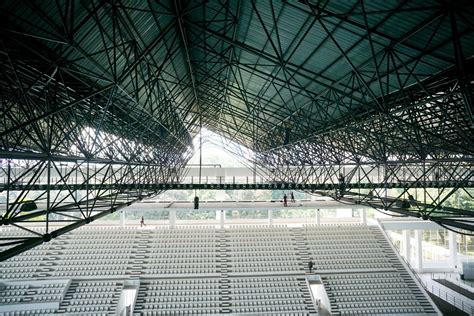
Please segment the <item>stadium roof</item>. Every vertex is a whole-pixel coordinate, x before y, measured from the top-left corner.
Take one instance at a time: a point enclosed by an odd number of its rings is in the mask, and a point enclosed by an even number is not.
[[[158,193],[183,179],[184,167],[195,150],[192,139],[205,129],[223,136],[229,145],[225,148],[250,161],[252,168],[264,171],[267,183],[282,189],[310,187],[312,192],[402,216],[414,216],[431,220],[462,233],[474,231],[473,187],[474,183],[474,125],[473,121],[474,59],[474,2],[409,0],[385,1],[354,0],[260,1],[253,0],[165,1],[96,0],[31,1],[5,0],[0,2],[0,143],[0,225],[16,225],[25,235],[8,237],[0,242],[0,247],[12,247],[0,254],[0,261]],[[49,223],[62,226],[54,230]]]
[[[472,80],[472,55],[474,51],[474,2],[464,1],[176,1],[12,1],[1,2],[1,91],[4,107],[15,106],[15,111],[2,111],[2,148],[6,150],[37,151],[47,144],[35,138],[18,137],[22,133],[34,135],[47,126],[45,118],[55,118],[52,122],[58,129],[54,136],[59,139],[71,137],[70,132],[80,126],[86,126],[130,140],[153,146],[165,146],[167,150],[186,151],[201,125],[258,152],[264,152],[303,141],[320,144],[331,144],[332,148],[382,161],[391,155],[407,155],[425,159],[428,155],[473,155]],[[52,151],[60,154],[68,150],[59,146]]]

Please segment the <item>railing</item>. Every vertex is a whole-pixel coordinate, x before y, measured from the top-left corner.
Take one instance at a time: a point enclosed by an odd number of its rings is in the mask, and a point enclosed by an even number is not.
[[[379,226],[389,242],[397,253],[398,257],[402,259],[411,274],[415,277],[418,282],[425,290],[425,291],[429,292],[450,304],[467,313],[472,316],[474,316],[474,307],[471,301],[472,300],[457,298],[440,287],[432,283],[430,285],[419,276],[415,271],[409,262],[400,254],[399,249],[396,248],[392,240],[384,230],[379,220],[378,222]]]
[[[436,277],[440,279],[443,279],[448,280],[452,278],[448,278],[448,275],[455,275],[459,276],[459,274],[453,273],[448,273],[444,272],[446,273],[436,273]],[[467,285],[472,288],[474,288],[474,282],[472,281],[463,280],[462,283],[466,284]],[[434,275],[432,272],[432,277],[430,278],[434,279]]]
[[[406,265],[410,270],[415,277],[425,290],[429,292],[450,304],[467,313],[472,316],[474,316],[474,307],[471,301],[473,300],[459,298],[449,293],[439,286],[435,285],[433,281],[429,284],[418,275],[414,270],[409,262],[402,256],[401,256],[406,264]]]
[[[435,285],[432,281],[432,283],[428,285],[427,282],[424,282],[423,285],[426,289],[434,295],[463,311],[467,313],[472,316],[474,316],[474,307],[471,300],[463,299],[454,295],[450,294],[439,286]]]
[[[309,281],[308,276],[306,276],[305,280],[310,294],[311,300],[316,311],[320,310],[319,309],[319,303],[318,299],[314,296],[313,289],[312,291],[310,280]],[[313,276],[310,273],[309,277]]]

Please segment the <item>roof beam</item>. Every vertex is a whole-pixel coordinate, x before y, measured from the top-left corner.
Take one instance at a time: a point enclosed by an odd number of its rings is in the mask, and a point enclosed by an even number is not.
[[[176,17],[178,24],[180,36],[183,43],[184,48],[188,67],[191,79],[195,101],[200,109],[198,96],[196,86],[195,78],[191,61],[190,56],[190,52],[188,47],[188,43],[185,30],[183,15],[183,11],[181,7],[181,2],[178,0],[174,1],[176,12]]]

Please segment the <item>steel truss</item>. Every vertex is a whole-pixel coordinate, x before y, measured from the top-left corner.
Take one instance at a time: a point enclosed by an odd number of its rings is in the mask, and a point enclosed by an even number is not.
[[[77,160],[78,157],[66,157],[62,156],[60,162],[49,159],[39,160],[8,160],[2,165],[1,174],[8,180],[2,189],[6,196],[6,200],[2,204],[2,210],[1,225],[19,228],[22,233],[6,237],[0,237],[0,259],[4,260],[22,252],[116,211],[135,202],[162,192],[154,188],[147,188],[146,184],[169,179],[176,171],[169,167],[149,163],[143,164],[120,161]],[[10,189],[21,184],[21,188]],[[119,185],[126,183],[127,187]],[[117,185],[112,188],[111,183]]]
[[[168,47],[166,41],[173,24],[162,30],[164,35],[145,47],[140,44],[140,36],[125,28],[127,18],[110,8],[114,20],[113,37],[100,27],[101,18],[97,11],[103,3],[93,8],[75,24],[71,22],[75,14],[74,1],[66,1],[67,11],[63,17],[68,36],[59,39],[55,36],[34,36],[27,30],[11,29],[9,25],[2,25],[0,46],[1,104],[0,156],[2,177],[6,180],[1,189],[3,199],[0,205],[0,225],[19,229],[20,233],[0,237],[0,261],[8,258],[116,211],[146,197],[158,194],[158,189],[141,187],[149,183],[159,183],[179,178],[179,172],[189,158],[192,150],[191,136],[177,113],[176,96],[168,85],[155,76],[164,65],[149,50],[161,50],[157,45]],[[114,42],[114,48],[86,52],[83,43],[78,43],[83,36],[79,33],[90,27],[90,22],[99,27],[104,45]],[[23,3],[46,18],[46,13],[34,3]],[[110,64],[104,67],[94,58],[108,56]],[[16,185],[22,185],[20,190],[11,190]],[[111,182],[120,186],[114,188],[110,187]],[[123,188],[120,184],[132,185]]]
[[[472,210],[447,206],[446,201],[457,192],[464,191],[472,198],[474,132],[472,95],[474,88],[473,54],[474,6],[470,1],[451,1],[428,4],[405,1],[382,5],[377,1],[205,1],[28,1],[6,0],[0,4],[0,143],[1,172],[7,181],[2,185],[1,224],[20,228],[22,236],[1,237],[1,260],[39,244],[146,196],[159,193],[163,185],[177,180],[192,151],[192,139],[203,126],[254,151],[250,164],[271,172],[270,182],[309,185],[319,193],[405,215],[417,216],[459,229],[473,231]],[[33,201],[39,209],[29,210]]]
[[[403,216],[412,216],[434,221],[443,226],[465,230],[474,231],[474,210],[455,207],[445,205],[446,201],[458,191],[464,191],[472,200],[474,192],[472,189],[474,181],[474,160],[472,156],[446,156],[442,158],[419,160],[403,157],[393,157],[382,162],[370,158],[330,149],[327,144],[318,148],[312,142],[287,146],[258,155],[257,161],[268,169],[271,181],[280,181],[295,183],[316,183],[326,188],[309,191],[322,195],[330,196],[337,200],[366,205],[392,214],[397,213]],[[294,148],[301,146],[305,148]],[[399,190],[390,190],[395,188]]]
[[[207,101],[209,111],[220,118],[209,123],[215,130],[243,143],[256,151],[254,163],[272,173],[269,182],[295,183],[324,186],[331,190],[316,190],[322,194],[329,194],[338,199],[349,199],[354,203],[364,203],[382,210],[434,220],[440,224],[472,231],[472,209],[447,207],[445,203],[455,192],[464,191],[472,198],[472,190],[467,189],[473,180],[474,135],[472,110],[473,78],[473,60],[466,60],[463,51],[469,45],[461,39],[473,33],[472,23],[464,27],[472,8],[461,3],[411,8],[425,17],[411,28],[396,36],[381,31],[387,23],[405,9],[403,3],[389,10],[375,12],[369,9],[371,1],[354,1],[346,11],[340,12],[327,1],[324,6],[294,4],[289,2],[284,5],[272,4],[264,8],[254,1],[249,4],[241,2],[229,7],[208,4],[222,20],[226,16],[229,22],[202,21],[192,16],[185,22],[195,39],[195,71]],[[240,27],[238,17],[252,15],[254,24],[263,35],[259,39],[263,44],[239,38],[236,30]],[[296,36],[289,40],[281,35],[288,31],[281,26],[288,11],[302,19],[307,18]],[[315,29],[324,35],[322,41],[303,56],[307,58],[299,64],[292,61],[306,37],[315,36]],[[328,58],[320,54],[328,44],[337,57],[317,72],[306,62],[316,56]],[[368,187],[403,188],[392,197],[387,197],[387,190],[360,190],[365,182]],[[349,43],[336,35],[344,29],[357,39]],[[345,63],[345,73],[335,78],[331,70]],[[365,42],[366,54],[353,54]],[[447,49],[455,52],[453,59],[442,53]],[[248,64],[249,54],[255,58],[255,64]],[[421,42],[414,44],[412,38],[419,38]],[[374,15],[381,17],[374,23]],[[227,120],[229,124],[215,124]],[[438,64],[443,66],[433,73]],[[345,180],[341,184],[340,173]]]

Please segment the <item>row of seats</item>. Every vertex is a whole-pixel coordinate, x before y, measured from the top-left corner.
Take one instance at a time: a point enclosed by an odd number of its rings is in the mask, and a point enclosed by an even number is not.
[[[14,284],[10,284],[8,283],[0,285],[0,303],[5,305],[18,304],[29,304],[39,302],[57,302],[61,301],[66,289],[67,282],[54,283],[48,284],[33,282],[34,283]]]
[[[110,301],[109,299],[96,299],[80,297],[77,296],[73,299],[69,300],[69,302],[71,306],[76,305],[87,305],[91,306],[96,305],[107,305],[111,302]]]
[[[111,265],[112,262],[113,264],[114,265],[121,264],[125,265],[129,263],[129,259],[118,258],[118,260],[113,260],[113,258],[94,258],[92,257],[88,259],[84,258],[79,259],[81,260],[74,259],[68,260],[62,260],[58,262],[55,262],[56,265],[64,266],[68,266],[81,265],[89,263],[91,261],[101,265]]]
[[[220,314],[220,309],[214,308],[215,309],[203,308],[202,309],[186,310],[153,310],[141,312],[141,315],[146,316],[172,316],[193,315],[199,314],[204,315],[215,315]]]
[[[96,306],[92,305],[88,306],[67,306],[65,310],[68,313],[77,313],[90,312],[94,312],[109,311],[110,309],[110,302],[108,302],[107,301],[106,306],[100,305]]]
[[[54,309],[31,309],[33,310],[21,311],[1,312],[0,311],[0,316],[17,316],[36,315],[55,315],[53,314],[57,311]]]
[[[225,238],[236,240],[246,239],[251,240],[259,240],[263,239],[274,238],[280,240],[284,240],[289,238],[294,235],[294,234],[289,231],[287,232],[264,231],[254,232],[240,232],[226,231],[225,235],[224,233]]]
[[[217,246],[203,245],[198,247],[194,247],[190,245],[186,247],[177,247],[176,245],[172,246],[170,245],[166,245],[168,246],[158,247],[152,247],[143,249],[144,251],[145,249],[147,253],[159,252],[158,253],[193,253],[201,253],[205,252],[207,253],[218,254],[219,252],[219,246]]]
[[[292,312],[291,315],[298,315],[293,313],[295,312],[293,311],[299,311],[306,310],[306,306],[302,305],[300,306],[296,305],[293,305],[289,306],[276,306],[254,307],[240,307],[232,308],[233,313],[248,313],[252,315],[254,315],[257,313],[265,313],[284,312]],[[301,313],[301,315],[308,315],[307,312],[305,313]]]
[[[148,235],[160,237],[160,238],[165,240],[170,239],[186,240],[187,239],[204,239],[202,240],[210,239],[214,239],[221,235],[215,232],[204,232],[200,233],[190,232],[185,234],[187,235],[183,235],[183,233],[179,231],[161,231],[163,232],[159,232],[152,234],[146,234]]]
[[[254,246],[262,248],[266,248],[268,247],[272,248],[285,249],[293,249],[295,244],[291,241],[283,242],[265,240],[255,241],[247,241],[249,240],[241,241],[234,241],[230,240],[232,241],[228,241],[228,243],[231,248],[250,247],[254,247]]]
[[[61,271],[80,271],[85,270],[89,271],[100,270],[123,270],[125,269],[127,265],[118,266],[114,264],[109,263],[106,265],[94,266],[84,265],[84,263],[81,263],[83,264],[72,266],[60,266],[54,267],[56,271],[60,272]]]
[[[234,297],[252,297],[252,295],[258,294],[262,296],[260,297],[271,299],[296,298],[301,297],[301,293],[293,291],[294,290],[286,288],[272,289],[265,288],[257,289],[248,288],[246,289],[231,289],[231,295],[237,295]]]
[[[191,309],[212,308],[219,307],[221,302],[217,301],[204,302],[202,301],[197,302],[191,301],[189,301],[185,303],[180,302],[166,303],[145,303],[144,306],[145,308],[150,309],[167,310],[165,309],[178,310]]]
[[[219,279],[204,278],[200,278],[198,279],[187,279],[185,284],[187,285],[198,284],[217,284],[219,283]],[[157,284],[176,285],[182,285],[183,280],[175,279],[160,279],[158,280],[154,280],[148,281],[148,284],[152,284],[157,285]]]
[[[37,266],[41,265],[41,262],[37,261],[31,262],[23,262],[19,261],[21,262],[17,262],[17,264],[15,264],[15,268],[20,267],[30,267]],[[7,267],[2,268],[5,269],[12,268],[7,266]]]
[[[78,258],[82,258],[82,256],[86,257],[87,256],[94,256],[95,254],[99,256],[100,257],[108,257],[115,258],[128,257],[130,253],[121,253],[116,251],[113,247],[109,246],[105,248],[102,248],[99,253],[97,250],[92,248],[87,248],[79,250],[77,250],[73,248],[65,248],[62,252],[57,254],[67,258],[69,257]]]
[[[259,269],[278,266],[283,267],[295,267],[299,264],[298,263],[297,261],[272,261],[258,260],[259,258],[256,260],[251,260],[250,258],[246,258],[246,260],[242,261],[234,261],[230,262],[230,266],[233,268],[245,267],[246,268],[261,268]]]
[[[289,284],[296,284],[300,283],[302,279],[295,278],[294,276],[283,276],[273,277],[256,276],[258,277],[236,278],[229,279],[230,284],[238,284],[242,283],[247,284],[261,284],[259,283],[268,284],[282,284],[282,283],[286,285]]]
[[[97,270],[93,271],[87,270],[83,270],[85,271],[76,271],[58,272],[44,273],[40,273],[34,276],[45,277],[53,277],[68,278],[73,277],[71,278],[81,277],[81,278],[85,277],[118,276],[123,276],[125,271],[121,270],[112,271],[108,270]]]
[[[351,308],[357,308],[378,307],[410,307],[414,306],[418,307],[420,306],[418,302],[416,301],[395,301],[397,302],[391,301],[388,302],[386,301],[383,302],[369,302],[371,303],[363,302],[339,303],[338,306],[340,309]]]
[[[384,295],[383,291],[377,288],[370,289],[369,287],[365,289],[353,289],[345,291],[341,290],[337,291],[333,291],[329,290],[328,292],[330,292],[332,297],[340,297],[345,299],[349,299],[362,300],[363,297],[367,297],[372,298],[376,295]],[[410,294],[413,300],[413,293],[410,289],[406,288],[391,288],[389,293],[392,295],[392,299],[406,295]]]
[[[184,267],[178,267],[174,269],[167,267],[166,268],[158,269],[148,269],[142,273],[145,273],[143,274],[158,275],[171,275],[192,274],[214,274],[218,272],[217,268],[216,267],[204,268],[200,268],[192,269]]]
[[[187,291],[186,293],[182,293],[188,295],[197,293],[197,297],[178,296],[172,295],[160,295],[156,296],[144,297],[144,302],[159,303],[171,303],[171,302],[175,303],[196,302],[201,302],[199,303],[218,301],[219,297],[219,291],[203,291],[205,292],[197,291]],[[213,293],[208,295],[200,294],[202,293]]]
[[[365,257],[359,258],[338,256],[336,257],[321,257],[319,258],[317,257],[313,260],[316,266],[321,265],[330,265],[336,262],[340,263],[341,265],[344,264],[348,264],[352,265],[357,264],[377,264],[384,265],[390,262],[390,258],[383,257],[373,258],[363,258]]]
[[[378,284],[400,282],[404,282],[404,280],[398,275],[389,278],[385,277],[381,279],[374,279],[370,278],[364,279],[354,279],[349,282],[354,285],[374,284]],[[338,280],[330,280],[331,285],[332,284],[339,284],[343,285],[348,283],[346,280],[342,279]]]
[[[408,286],[404,283],[385,283],[383,284],[349,284],[337,286],[333,285],[328,285],[329,288],[333,291],[347,291],[349,292],[356,289],[359,290],[372,289],[370,290],[377,289],[383,289],[389,291],[392,289],[402,288],[406,288]]]
[[[29,288],[29,284],[8,284],[3,288],[6,290],[16,290],[27,289]]]
[[[256,246],[252,246],[252,248],[242,247],[230,246],[226,248],[230,250],[227,254],[234,256],[244,255],[242,256],[249,255],[253,255],[256,253],[263,253],[270,257],[290,257],[296,253],[294,246],[290,247],[290,246],[285,247],[275,246],[270,247],[266,246],[264,247]]]
[[[373,272],[375,273],[370,273],[350,273],[338,274],[324,275],[323,278],[332,282],[341,282],[346,283],[350,281],[359,279],[360,280],[367,280],[371,279],[379,282],[380,280],[398,278],[401,276],[398,272],[385,272],[381,273]]]
[[[289,279],[275,278],[274,280],[270,279],[261,279],[257,277],[255,281],[251,279],[245,279],[241,280],[237,279],[233,279],[230,283],[233,287],[242,287],[251,286],[251,287],[268,286],[276,287],[283,286],[293,286],[299,284],[299,283],[300,282],[295,279]]]
[[[77,292],[74,296],[75,299],[81,299],[79,300],[90,299],[100,299],[98,300],[105,298],[113,298],[115,294],[113,293],[99,293],[92,288],[87,290],[87,291],[91,293],[87,294],[82,294],[85,292],[81,291]]]
[[[308,244],[316,245],[321,244],[329,244],[334,247],[351,248],[353,244],[354,245],[367,246],[363,248],[367,248],[380,246],[380,244],[378,240],[363,239],[358,240],[354,239],[350,239],[346,240],[329,238],[325,239],[318,239],[306,238]],[[363,243],[363,245],[360,244]]]
[[[115,252],[119,252],[123,250],[130,250],[134,249],[134,244],[130,243],[130,245],[125,245],[125,246],[118,244],[117,245],[117,241],[112,241],[108,244],[104,243],[96,243],[92,244],[88,243],[80,244],[67,244],[67,247],[64,248],[64,250],[71,249],[73,249],[82,253],[83,250],[87,250],[90,252],[95,250],[95,251],[103,249],[103,248],[112,247],[114,248]]]
[[[32,278],[36,276],[36,273],[5,273],[4,271],[0,271],[2,273],[2,277],[5,279],[28,279]]]
[[[390,260],[395,258],[387,254],[379,252],[371,254],[369,258],[369,256],[365,256],[359,255],[349,252],[350,253],[345,253],[329,254],[319,255],[314,259],[317,260],[356,260],[354,261],[361,260],[370,260],[374,259],[381,260],[379,259]]]
[[[216,262],[216,258],[215,258],[207,256],[206,257],[194,258],[190,258],[185,260],[184,263],[186,265],[200,264],[209,263],[214,263]],[[153,263],[156,264],[160,265],[175,264],[176,262],[175,258],[169,257],[171,258],[161,258],[153,260]]]
[[[164,290],[191,290],[196,289],[200,290],[218,288],[220,284],[188,284],[184,285],[182,284],[178,284],[176,285],[151,285],[147,286],[148,290],[155,290],[159,291]]]
[[[347,296],[339,298],[338,297],[334,298],[333,299],[334,302],[352,302],[357,301],[361,302],[368,301],[388,301],[392,300],[394,295],[396,295],[396,296],[399,301],[403,301],[405,302],[410,301],[414,299],[413,295],[405,295],[399,294],[397,295],[391,291],[386,294],[375,297],[369,296]]]
[[[353,308],[346,310],[342,310],[338,312],[342,316],[349,315],[347,316],[358,315],[392,315],[396,314],[407,315],[414,315],[416,314],[427,315],[426,311],[422,308],[390,308],[392,309],[384,308],[376,308],[367,306],[358,310]],[[437,315],[432,313],[431,315]]]
[[[279,240],[284,240],[286,236],[287,237],[292,235],[290,231],[284,232],[278,232],[271,230],[267,230],[265,234],[266,235],[262,235],[262,231],[256,232],[245,232],[227,231],[225,234],[226,238],[239,239],[248,239],[255,240],[264,239],[270,237],[275,238]]]

